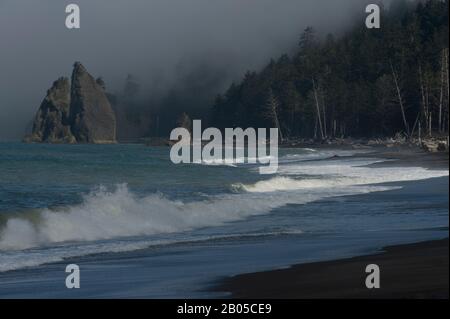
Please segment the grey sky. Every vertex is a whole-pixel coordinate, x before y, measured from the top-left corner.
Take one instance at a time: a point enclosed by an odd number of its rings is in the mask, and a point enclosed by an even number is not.
[[[291,50],[296,43],[301,32],[309,24],[323,31],[334,32],[348,25],[353,16],[363,8],[362,4],[374,2],[369,0],[148,0],[73,0],[69,1],[39,0],[0,0],[0,138],[18,138],[22,136],[26,125],[32,118],[52,82],[61,75],[70,75],[72,63],[77,60],[82,62],[94,76],[103,76],[110,91],[117,89],[128,73],[135,74],[141,80],[146,91],[164,90],[177,83],[180,64],[188,68],[191,61],[202,61],[228,70],[230,80],[239,79],[245,71],[257,69],[271,57]],[[81,30],[69,30],[65,28],[65,6],[71,3],[79,4],[81,11]]]

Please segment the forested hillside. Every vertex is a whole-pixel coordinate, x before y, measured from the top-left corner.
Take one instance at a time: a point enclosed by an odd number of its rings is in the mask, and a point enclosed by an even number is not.
[[[337,37],[333,35],[321,36],[316,33],[313,27],[309,27],[300,35],[297,52],[271,61],[261,72],[248,72],[240,83],[233,83],[224,94],[217,97],[212,112],[212,124],[217,127],[279,127],[283,138],[294,137],[314,137],[320,139],[345,136],[362,137],[391,136],[399,132],[406,136],[436,134],[445,135],[448,131],[449,104],[448,57],[448,1],[430,0],[418,2],[395,1],[393,6],[381,10],[381,29],[366,29],[363,17],[346,33]]]

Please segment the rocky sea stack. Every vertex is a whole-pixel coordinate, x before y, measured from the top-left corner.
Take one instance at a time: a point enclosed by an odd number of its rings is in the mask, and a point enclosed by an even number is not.
[[[74,65],[71,84],[67,78],[61,78],[54,82],[52,86],[48,91],[34,119],[32,133],[24,139],[26,142],[49,143],[92,143],[99,144],[116,142],[116,121],[115,114],[109,102],[101,82],[95,80],[87,71],[81,63],[77,62]]]

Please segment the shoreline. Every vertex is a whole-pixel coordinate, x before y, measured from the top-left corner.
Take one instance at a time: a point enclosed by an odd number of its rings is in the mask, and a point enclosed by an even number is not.
[[[349,158],[373,158],[385,160],[384,161],[368,165],[368,167],[421,167],[426,169],[435,170],[449,169],[449,152],[428,152],[417,146],[397,146],[389,147],[382,145],[377,146],[370,146],[351,148],[345,146],[323,147],[312,147],[317,150],[323,149],[338,150],[368,151],[346,156],[335,156],[332,158],[327,158],[323,160],[337,159],[336,160],[348,157]]]
[[[340,299],[344,298],[373,299],[449,299],[449,268],[448,263],[449,239],[445,239],[394,246],[384,247],[380,253],[330,261],[300,264],[294,265],[286,269],[275,270],[237,275],[221,281],[214,291],[229,292],[231,298],[247,299]],[[365,269],[368,264],[377,264],[380,268],[380,289],[367,289],[365,285],[366,274]]]
[[[371,148],[374,152],[366,154],[359,154],[354,156],[363,157],[374,157],[387,160],[388,161],[373,164],[369,167],[388,167],[386,166],[395,167],[404,167],[417,166],[433,170],[449,169],[449,152],[427,152],[418,147],[398,146],[389,148],[384,146]]]
[[[220,281],[212,291],[229,292],[232,298],[245,299],[265,299],[278,298],[282,299],[363,298],[426,298],[449,299],[449,269],[448,265],[449,251],[448,238],[445,239],[421,242],[395,246],[388,246],[381,248],[380,252],[367,255],[360,255],[355,257],[310,263],[293,264],[285,269],[278,269],[237,275]],[[387,147],[382,145],[362,147],[370,152],[348,156],[352,158],[373,158],[388,159],[386,161],[369,165],[371,167],[393,167],[418,166],[432,170],[449,169],[449,156],[448,152],[429,153],[418,147],[402,146]],[[386,285],[378,290],[370,290],[365,287],[365,267],[372,262],[379,265]],[[343,148],[333,144],[324,148]]]

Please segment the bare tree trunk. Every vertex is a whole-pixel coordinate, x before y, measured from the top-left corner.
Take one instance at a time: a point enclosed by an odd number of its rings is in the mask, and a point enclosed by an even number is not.
[[[317,116],[316,116],[314,128],[314,132],[313,136],[314,140],[317,139],[317,132],[318,124],[318,120]]]
[[[447,131],[449,127],[448,123],[449,119],[449,102],[450,98],[449,91],[449,71],[448,60],[449,56],[448,55],[449,51],[448,48],[444,50],[445,72],[446,71],[447,90],[447,121],[446,119]]]
[[[346,130],[345,123],[341,122],[340,124],[341,138],[344,138],[345,136]]]
[[[295,117],[295,107],[296,106],[292,107],[291,111],[290,128],[290,132],[289,136],[295,135],[295,119],[294,121]]]
[[[421,123],[419,120],[418,135],[419,142],[420,146],[422,144],[421,131]]]
[[[429,88],[428,84],[425,88],[425,99],[426,107],[428,114],[428,133],[431,138],[432,135],[432,113],[430,107],[429,99],[430,95],[429,94]]]
[[[420,111],[419,111],[414,124],[411,132],[411,137],[413,137],[414,133],[420,117]]]
[[[324,136],[326,138],[328,137],[327,128],[326,114],[326,110],[324,98],[324,93],[322,89],[321,91],[322,109],[323,116],[323,120]]]
[[[278,112],[279,104],[275,96],[272,91],[271,89],[269,92],[268,100],[266,106],[265,115],[267,119],[268,119],[273,123],[274,123],[279,132],[279,137],[282,142],[284,139],[282,132],[282,131],[278,117]]]
[[[283,141],[284,139],[280,125],[278,117],[277,106],[274,102],[271,107],[272,109],[273,120],[275,121],[275,124],[278,129],[280,137],[280,140]]]
[[[422,109],[424,117],[425,123],[428,123],[428,115],[429,117],[426,101],[425,96],[425,92],[423,76],[422,71],[421,65],[419,62],[419,76],[421,92],[422,100]]]
[[[430,104],[430,86],[427,85],[425,88],[425,100],[427,104],[428,116],[428,123],[429,121],[428,130],[428,134],[431,137],[433,129],[433,121],[431,115],[432,114]]]
[[[337,123],[335,119],[333,122],[333,137],[336,137],[337,125]]]
[[[274,111],[274,115],[276,126],[278,129],[280,136],[280,140],[283,141],[284,141],[284,137],[282,132],[278,118],[277,110],[276,109],[272,110]]]
[[[317,91],[314,78],[312,79],[314,94],[316,104],[316,108],[318,120],[319,126],[320,131],[322,140],[324,139],[324,135],[322,122],[321,117],[320,108]]]
[[[406,117],[401,92],[398,81],[397,76],[397,75],[394,69],[391,61],[390,60],[390,64],[393,77],[397,92],[400,106],[402,114],[404,124],[405,128],[408,138],[410,137],[410,132],[408,123]]]
[[[444,80],[444,67],[445,61],[444,63],[445,55],[445,50],[442,51],[441,68],[441,75],[440,92],[439,109],[438,126],[438,130],[441,134],[442,130],[442,114],[443,100]]]
[[[428,127],[429,137],[432,137],[432,114],[430,111],[429,116],[429,120]]]

